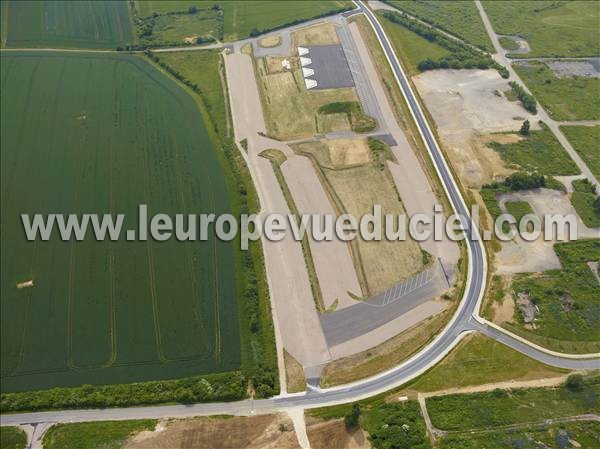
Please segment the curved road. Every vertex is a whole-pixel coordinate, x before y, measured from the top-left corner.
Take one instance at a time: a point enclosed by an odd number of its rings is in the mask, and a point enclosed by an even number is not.
[[[2,425],[151,418],[182,417],[216,414],[244,414],[296,408],[311,408],[353,401],[378,394],[401,385],[426,371],[440,360],[469,332],[476,331],[481,332],[530,357],[550,365],[572,369],[589,369],[600,368],[600,356],[573,356],[554,354],[530,344],[495,327],[478,316],[479,306],[484,293],[487,270],[485,250],[478,236],[478,231],[474,229],[473,238],[467,239],[469,262],[465,294],[457,311],[446,327],[428,346],[400,365],[386,372],[358,382],[328,389],[310,389],[308,393],[292,394],[264,400],[250,400],[228,403],[140,407],[136,408],[57,411],[4,415],[0,417]],[[387,37],[376,17],[363,3],[356,1],[358,8],[355,13],[364,13],[376,33],[429,152],[448,197],[455,211],[465,217],[470,216],[459,189],[455,181]],[[469,222],[466,226],[469,232],[471,227]]]

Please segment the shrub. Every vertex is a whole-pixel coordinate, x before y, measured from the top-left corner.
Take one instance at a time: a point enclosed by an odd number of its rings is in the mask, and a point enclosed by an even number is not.
[[[359,423],[360,414],[361,414],[360,406],[358,403],[354,403],[350,412],[344,416],[344,423],[347,429],[353,429],[357,427]]]
[[[527,93],[520,85],[513,81],[510,81],[509,85],[514,93],[520,101],[522,105],[525,109],[533,114],[537,114],[537,107],[535,99],[532,95]]]

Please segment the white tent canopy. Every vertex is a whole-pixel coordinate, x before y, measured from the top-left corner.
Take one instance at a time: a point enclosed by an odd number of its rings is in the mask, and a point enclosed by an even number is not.
[[[309,49],[308,49],[304,47],[297,47],[298,52],[299,56],[303,56],[309,53]]]
[[[317,86],[317,81],[314,80],[309,78],[305,78],[304,80],[307,89],[311,89]]]

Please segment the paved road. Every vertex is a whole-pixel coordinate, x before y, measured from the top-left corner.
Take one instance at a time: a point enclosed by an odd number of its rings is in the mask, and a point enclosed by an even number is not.
[[[572,358],[550,353],[526,343],[494,327],[477,316],[485,284],[486,270],[486,260],[483,247],[479,240],[468,240],[469,264],[465,295],[455,315],[443,331],[426,347],[410,359],[393,369],[362,381],[322,390],[314,387],[307,393],[254,401],[250,400],[228,403],[181,405],[95,410],[57,411],[6,415],[0,416],[0,424],[7,425],[41,423],[176,417],[187,417],[216,414],[237,414],[266,413],[276,410],[286,410],[299,407],[310,408],[353,401],[375,395],[396,387],[421,374],[443,358],[460,340],[469,331],[479,331],[535,359],[554,366],[572,369],[600,369],[600,358]],[[468,217],[465,203],[445,161],[390,44],[376,17],[360,2],[356,2],[375,30],[426,144],[449,198],[456,211]]]

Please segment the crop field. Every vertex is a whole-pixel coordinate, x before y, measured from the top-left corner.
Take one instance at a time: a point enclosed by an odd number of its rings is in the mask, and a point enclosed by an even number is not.
[[[2,32],[6,34],[6,47],[37,47],[84,48],[94,49],[101,48],[108,48],[113,49],[118,46],[125,46],[134,42],[133,26],[126,1],[17,1],[11,0],[3,11],[8,16],[1,19],[8,29]]]
[[[544,63],[534,63],[529,62],[521,64],[514,64],[513,67],[538,101],[542,104],[552,118],[556,120],[600,120],[600,109],[597,103],[600,93],[600,79],[596,78],[575,77],[571,78],[558,78],[550,68]]]
[[[493,47],[485,29],[478,10],[474,2],[463,2],[431,0],[410,1],[404,0],[395,0],[387,2],[391,5],[464,40],[489,52],[493,52]]]
[[[583,1],[498,1],[484,0],[483,5],[496,33],[507,35],[519,35],[527,41],[531,49],[530,53],[518,54],[519,58],[546,56],[567,57],[598,56],[598,43],[600,39],[600,29],[598,25],[600,18],[600,10],[595,2]]]
[[[598,142],[600,142],[600,126],[586,127],[588,126],[561,126],[560,128],[576,151],[581,157],[597,179],[600,179],[600,151],[598,151]]]
[[[182,12],[193,6],[204,9],[209,8],[216,4],[222,8],[223,16],[224,34],[223,38],[227,41],[242,39],[254,34],[280,27],[287,24],[296,23],[339,11],[353,8],[352,3],[346,0],[326,1],[287,1],[283,2],[269,1],[213,1],[209,0],[189,1],[163,1],[136,1],[136,8],[140,16],[147,17],[155,13],[162,14],[172,12]]]
[[[1,368],[3,392],[39,389],[50,387],[165,379],[240,368],[241,361],[233,244],[214,239],[203,242],[168,240],[126,241],[124,231],[118,241],[97,242],[90,234],[82,241],[62,242],[55,229],[49,241],[26,241],[20,218],[21,213],[98,213],[125,214],[123,229],[137,229],[139,204],[148,204],[148,214],[230,213],[231,199],[223,171],[199,110],[192,97],[140,57],[122,55],[17,52],[2,55],[2,159]],[[17,283],[32,280],[33,286],[17,289]]]

